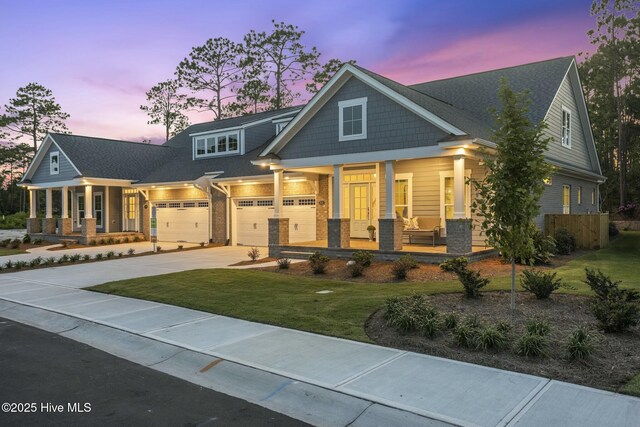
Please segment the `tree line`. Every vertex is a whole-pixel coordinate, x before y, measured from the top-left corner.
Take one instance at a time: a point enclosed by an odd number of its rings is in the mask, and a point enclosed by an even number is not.
[[[189,123],[187,111],[211,112],[214,120],[269,110],[275,110],[290,106],[301,97],[301,85],[310,94],[315,94],[344,63],[338,59],[331,59],[321,64],[320,60],[321,54],[315,46],[308,48],[303,44],[304,31],[293,25],[272,20],[272,28],[268,33],[251,30],[238,42],[222,37],[208,39],[204,44],[192,48],[191,52],[177,65],[173,78],[154,85],[146,94],[146,104],[139,107],[150,116],[149,124],[160,124],[165,128],[165,141],[187,127]]]

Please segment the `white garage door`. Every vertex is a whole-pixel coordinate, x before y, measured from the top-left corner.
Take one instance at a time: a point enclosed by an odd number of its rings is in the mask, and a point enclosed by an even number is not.
[[[162,202],[156,202],[157,212],[158,240],[172,242],[191,242],[196,243],[205,242],[209,242],[209,205],[207,201],[164,201]]]
[[[238,199],[235,204],[236,208],[237,236],[237,244],[249,246],[268,246],[268,218],[273,217],[273,199]],[[286,197],[283,202],[283,217],[289,218],[289,239],[290,243],[316,240],[316,209],[314,197]]]

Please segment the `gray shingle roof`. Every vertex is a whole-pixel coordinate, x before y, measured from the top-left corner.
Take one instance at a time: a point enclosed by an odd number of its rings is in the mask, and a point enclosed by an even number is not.
[[[499,106],[498,93],[501,78],[505,77],[508,81],[511,88],[516,91],[530,90],[532,102],[530,106],[530,120],[535,123],[540,122],[544,117],[572,61],[574,57],[563,57],[543,61],[440,80],[411,85],[410,88],[445,102],[474,116],[491,128],[494,124],[493,118],[489,108]]]
[[[163,164],[174,154],[175,149],[169,147],[125,141],[91,137],[68,134],[49,133],[62,150],[85,177],[119,179],[138,180]]]

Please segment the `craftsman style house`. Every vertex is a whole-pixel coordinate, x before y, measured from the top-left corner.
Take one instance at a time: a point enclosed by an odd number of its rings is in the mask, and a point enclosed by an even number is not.
[[[478,149],[495,147],[492,141],[493,118],[488,108],[498,106],[498,87],[503,76],[515,91],[531,90],[530,119],[534,122],[545,120],[552,140],[546,159],[557,168],[541,200],[540,227],[544,213],[598,213],[598,184],[603,182],[574,57],[567,57],[409,86],[405,86],[357,66],[345,65],[306,105],[193,125],[161,146],[54,133],[47,135],[23,180],[35,201],[35,191],[46,190],[45,218],[39,219],[33,202],[28,232],[52,239],[72,236],[86,242],[108,236],[148,236],[152,207],[157,208],[158,240],[269,246],[271,254],[293,256],[321,248],[337,254],[361,247],[391,255],[401,252],[467,254],[485,251],[485,243],[470,211],[473,190],[465,183],[466,177],[482,177],[485,171]],[[60,199],[58,211],[54,217],[53,199]]]

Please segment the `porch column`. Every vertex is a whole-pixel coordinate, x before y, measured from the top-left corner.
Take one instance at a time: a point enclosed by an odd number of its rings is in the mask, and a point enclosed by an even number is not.
[[[29,189],[29,195],[30,215],[27,221],[27,233],[31,234],[38,233],[42,232],[42,225],[40,221],[37,217],[37,190],[33,189]]]
[[[350,247],[350,222],[349,218],[343,218],[343,188],[342,190],[343,165],[334,165],[332,204],[333,215],[328,220],[328,248],[346,248]]]
[[[45,211],[45,218],[42,223],[43,233],[46,234],[51,235],[56,233],[56,221],[53,217],[53,197],[52,193],[54,188],[46,188]]]
[[[446,236],[447,249],[447,253],[457,254],[462,255],[472,253],[472,220],[466,217],[465,200],[465,158],[461,156],[453,158],[454,176],[454,212],[453,219],[447,219],[446,224],[447,238]]]
[[[282,218],[283,212],[283,203],[284,169],[274,170],[274,213],[273,218],[268,218],[268,248],[270,257],[278,257],[280,254],[280,247],[285,246],[289,244],[289,218]]]
[[[85,195],[84,199],[85,203],[85,217],[81,220],[82,236],[82,243],[88,244],[91,240],[95,240],[96,234],[96,220],[93,216],[93,200],[92,185],[85,185]]]
[[[390,160],[385,161],[385,217],[379,219],[379,230],[378,234],[379,248],[382,251],[397,251],[402,249],[402,219],[396,218],[395,205],[395,177],[396,161]]]
[[[61,193],[61,204],[62,208],[61,217],[58,221],[58,234],[62,236],[69,235],[72,231],[72,219],[68,216],[69,200],[69,191],[67,186],[63,186]]]

